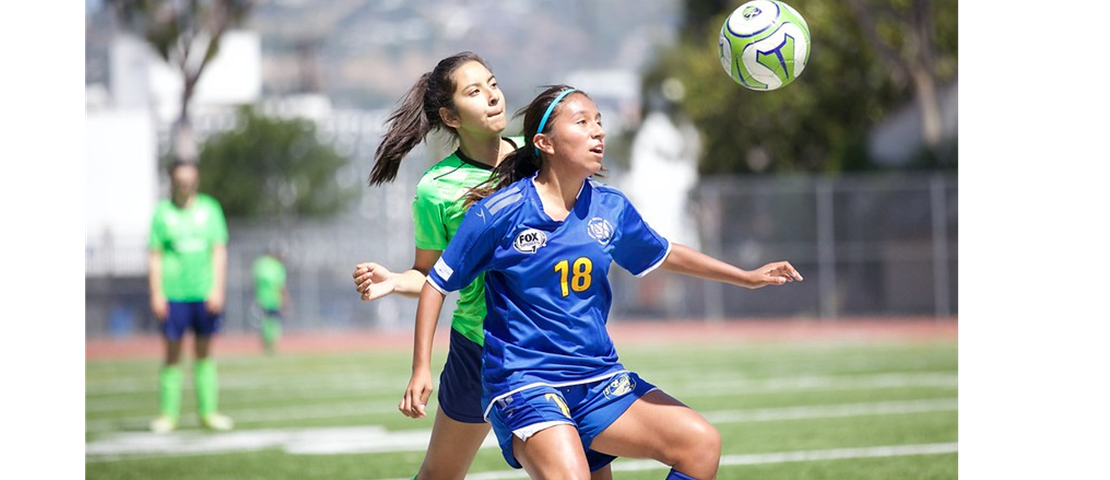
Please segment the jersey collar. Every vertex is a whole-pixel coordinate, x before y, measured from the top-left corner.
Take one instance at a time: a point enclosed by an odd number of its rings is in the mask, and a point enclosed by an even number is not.
[[[470,158],[464,154],[460,148],[453,153],[463,162],[474,167],[486,170],[493,170],[493,166],[482,163]],[[513,140],[507,137],[500,137],[518,149],[520,147]]]

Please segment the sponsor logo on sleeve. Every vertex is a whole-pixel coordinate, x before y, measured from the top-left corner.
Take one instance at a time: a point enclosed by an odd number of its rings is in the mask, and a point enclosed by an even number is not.
[[[445,281],[449,280],[453,273],[453,269],[445,263],[445,262],[441,256],[434,265],[434,269],[441,278]]]

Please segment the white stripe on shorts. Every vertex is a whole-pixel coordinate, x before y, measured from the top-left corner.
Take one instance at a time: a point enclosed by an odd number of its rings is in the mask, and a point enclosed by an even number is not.
[[[554,421],[546,421],[533,424],[523,427],[513,431],[513,434],[523,441],[527,441],[530,437],[543,430],[553,427],[553,426],[565,424],[574,426],[572,422],[560,420]]]

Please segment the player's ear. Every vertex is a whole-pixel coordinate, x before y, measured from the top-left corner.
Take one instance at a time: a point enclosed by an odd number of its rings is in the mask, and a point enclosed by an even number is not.
[[[541,133],[537,133],[533,138],[533,143],[537,149],[544,153],[546,153],[550,155],[554,153],[554,148],[551,141],[553,139],[549,135]]]
[[[439,107],[438,113],[442,121],[448,126],[456,129],[461,126],[461,122],[457,114],[449,109],[445,107]]]

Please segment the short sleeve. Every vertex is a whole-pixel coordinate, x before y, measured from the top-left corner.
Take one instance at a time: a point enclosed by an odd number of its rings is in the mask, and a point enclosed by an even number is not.
[[[448,242],[444,205],[437,200],[437,196],[432,194],[433,186],[421,184],[417,188],[417,193],[412,206],[412,212],[414,227],[415,246],[421,249],[442,251],[446,249]]]
[[[620,232],[615,239],[612,254],[614,261],[623,268],[638,277],[645,275],[659,266],[665,260],[670,248],[670,243],[649,226],[630,202],[624,199],[624,204],[619,218],[620,226],[616,231]]]
[[[211,204],[211,208],[213,215],[212,236],[213,234],[212,242],[216,245],[226,245],[228,242],[229,236],[225,217],[221,206],[216,200],[212,199]]]
[[[162,218],[163,209],[158,205],[152,218],[148,246],[150,251],[160,252],[164,250],[165,238],[166,235]]]
[[[490,220],[492,216],[483,205],[478,204],[471,207],[466,213],[458,230],[428,275],[428,282],[443,293],[459,290],[473,282],[482,272],[489,268],[500,237],[496,225]]]

